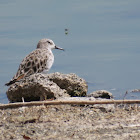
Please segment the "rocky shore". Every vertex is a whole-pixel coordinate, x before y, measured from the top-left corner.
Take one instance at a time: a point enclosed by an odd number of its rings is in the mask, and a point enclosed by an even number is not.
[[[133,139],[138,140],[140,137],[140,108],[138,104],[133,105],[119,104],[121,105],[110,104],[78,105],[43,105],[43,100],[52,100],[61,101],[72,100],[77,101],[81,100],[90,101],[107,101],[114,100],[112,95],[113,94],[105,90],[95,91],[87,95],[88,88],[85,80],[81,78],[74,74],[66,74],[54,73],[49,75],[37,74],[33,75],[18,82],[14,84],[9,88],[7,92],[7,96],[10,102],[42,101],[42,105],[38,106],[21,107],[9,108],[6,109],[2,108],[0,110],[0,139],[5,140],[13,139],[16,140],[22,140],[26,139],[37,140],[62,140],[64,139],[69,140],[73,139],[78,140],[92,140],[96,139],[111,140],[115,140],[122,139],[120,140]]]
[[[73,139],[78,140],[92,140],[97,139],[102,140],[119,140],[117,139],[126,140],[139,140],[140,136],[140,108],[136,106],[128,106],[125,108],[116,107],[114,111],[107,111],[102,108],[98,108],[91,105],[90,106],[70,105],[51,105],[45,106],[44,105],[40,106],[23,107],[12,109],[0,109],[0,139],[3,140],[8,140],[12,139],[17,140],[22,140],[27,139],[36,140],[40,139],[41,140],[69,140]]]

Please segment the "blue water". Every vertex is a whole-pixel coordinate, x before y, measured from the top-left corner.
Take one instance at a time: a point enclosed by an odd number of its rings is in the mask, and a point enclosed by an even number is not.
[[[129,91],[140,88],[140,67],[139,63],[140,59],[140,7],[139,9],[140,1],[138,0],[129,0],[125,1],[119,0],[115,1],[109,0],[91,1],[93,0],[73,0],[69,1],[63,0],[51,0],[53,1],[45,0],[26,0],[22,1],[16,0],[1,0],[0,3],[0,103],[7,103],[8,101],[5,93],[8,88],[3,85],[7,82],[14,76],[22,59],[29,53],[36,48],[36,45],[39,40],[43,38],[49,38],[53,40],[55,44],[65,49],[65,52],[54,50],[55,62],[50,72],[75,73],[86,80],[88,83],[89,89],[88,93],[97,90],[103,89],[108,90],[113,93],[115,99],[122,99],[127,89]],[[126,98],[133,99],[140,99],[140,93],[129,93]],[[65,34],[66,27],[68,30],[68,35]]]

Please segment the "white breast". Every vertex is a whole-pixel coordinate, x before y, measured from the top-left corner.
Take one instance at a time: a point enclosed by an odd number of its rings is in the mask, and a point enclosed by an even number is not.
[[[46,63],[46,66],[43,72],[41,73],[48,73],[48,72],[52,66],[54,62],[54,56],[51,50],[48,54],[48,59]]]

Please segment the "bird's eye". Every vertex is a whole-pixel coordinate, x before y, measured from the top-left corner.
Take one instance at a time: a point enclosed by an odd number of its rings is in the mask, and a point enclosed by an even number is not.
[[[46,41],[50,44],[53,44],[49,41]]]

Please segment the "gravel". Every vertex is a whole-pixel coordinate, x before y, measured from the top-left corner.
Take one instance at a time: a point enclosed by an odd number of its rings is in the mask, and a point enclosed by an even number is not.
[[[140,107],[136,105],[132,105],[121,107],[116,106],[114,111],[103,111],[99,108],[95,108],[93,105],[88,106],[88,105],[83,106],[77,105],[50,105],[46,106],[41,106],[23,107],[11,109],[0,109],[0,140],[11,140],[9,139],[19,140],[29,139],[36,140],[40,139],[41,140],[64,140],[62,139],[69,140],[85,140],[83,139],[90,140],[98,139],[109,140],[116,140],[120,139],[122,140],[131,139],[138,140],[140,137]]]

